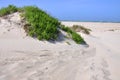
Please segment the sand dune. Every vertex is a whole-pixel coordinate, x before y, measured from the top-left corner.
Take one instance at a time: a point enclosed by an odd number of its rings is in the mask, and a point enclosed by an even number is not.
[[[22,27],[21,21],[19,15],[19,13],[15,13],[11,15],[9,15],[9,19],[0,18],[0,80],[119,80],[120,78],[120,73],[119,69],[120,65],[119,60],[120,62],[120,49],[119,51],[120,45],[120,23],[108,23],[78,22],[62,22],[63,24],[71,26],[74,24],[79,24],[91,29],[92,31],[90,35],[88,35],[82,34],[82,35],[87,43],[88,43],[89,47],[86,47],[86,45],[80,45],[76,44],[71,41],[68,41],[72,44],[70,45],[69,45],[65,42],[67,41],[52,43],[45,41],[39,41],[30,37],[26,36],[26,34]],[[115,29],[112,32],[111,29]]]

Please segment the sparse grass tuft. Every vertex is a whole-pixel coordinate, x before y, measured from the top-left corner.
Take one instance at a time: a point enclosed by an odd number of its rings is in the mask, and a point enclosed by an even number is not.
[[[74,31],[69,28],[70,27],[66,27],[63,25],[61,25],[61,29],[69,34],[74,41],[78,44],[85,43],[84,39],[78,34]]]
[[[70,42],[67,41],[66,43],[69,45],[71,45]]]
[[[13,13],[18,11],[18,8],[16,6],[10,5],[9,6],[5,8],[1,8],[0,11],[0,17]]]
[[[91,29],[85,28],[84,26],[78,25],[73,25],[71,29],[74,31],[78,32],[82,32],[86,34],[90,34]]]
[[[109,31],[116,31],[114,29],[110,29]]]
[[[84,44],[82,43],[86,44],[84,40],[80,35],[75,32],[74,32],[70,35],[72,35],[72,39],[78,44]]]

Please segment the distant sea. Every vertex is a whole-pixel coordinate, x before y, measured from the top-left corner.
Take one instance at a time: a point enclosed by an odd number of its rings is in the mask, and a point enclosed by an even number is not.
[[[65,19],[62,20],[58,19],[61,21],[66,21],[79,22],[99,22],[112,23],[120,23],[120,21],[100,21],[88,20],[63,20]]]

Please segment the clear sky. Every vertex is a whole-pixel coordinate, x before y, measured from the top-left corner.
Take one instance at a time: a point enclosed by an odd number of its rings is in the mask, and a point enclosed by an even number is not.
[[[53,16],[59,19],[60,20],[70,20],[87,21],[113,21],[120,22],[120,0],[0,0],[0,8],[3,7],[10,5],[8,4],[13,4],[19,7],[29,5],[33,5],[37,6],[46,11]]]

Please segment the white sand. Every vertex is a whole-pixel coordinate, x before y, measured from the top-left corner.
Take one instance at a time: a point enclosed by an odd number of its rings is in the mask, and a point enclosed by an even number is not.
[[[18,13],[14,13],[16,14],[9,15],[9,19],[6,19],[0,18],[0,80],[120,80],[120,73],[119,69],[120,65],[119,60],[120,62],[120,49],[119,51],[120,45],[120,23],[95,23],[89,22],[91,23],[85,22],[61,22],[66,25],[70,25],[76,24],[83,25],[91,29],[92,30],[91,35],[87,35],[83,34],[82,35],[87,43],[89,44],[89,48],[84,45],[78,45],[73,42],[74,41],[68,40],[62,41],[60,42],[52,43],[44,41],[43,42],[26,36],[25,32],[22,28],[20,23],[21,23],[20,17],[19,17]],[[70,42],[71,44],[72,45],[67,45],[66,41]],[[114,31],[108,31],[112,29],[114,29]]]
[[[106,71],[110,73],[105,75],[107,76],[108,74],[109,76],[110,80],[120,80],[120,61],[119,63],[120,59],[120,23],[108,23],[92,22],[61,22],[64,24],[68,26],[71,26],[75,24],[76,25],[81,25],[86,27],[87,28],[91,29],[92,31],[91,30],[91,35],[84,35],[84,34],[82,35],[86,41],[90,46],[90,47],[94,47],[96,50],[95,63],[99,64],[98,63],[98,60],[103,60],[103,61],[106,66],[108,71]],[[102,80],[104,79],[97,78],[99,79],[94,79],[97,80]],[[96,77],[98,73],[99,75],[99,72],[94,73],[96,74]],[[105,80],[109,80],[109,79],[105,79]],[[103,72],[104,74],[104,71]]]

